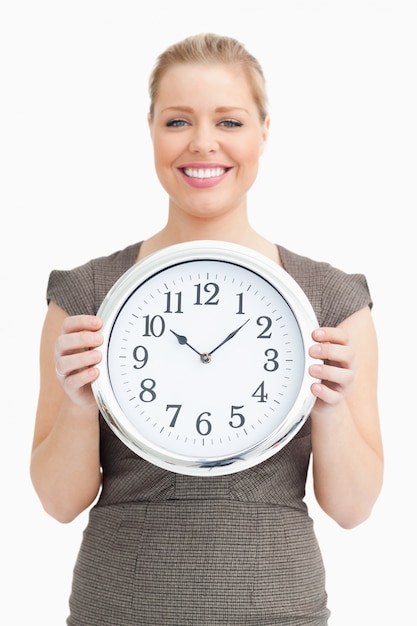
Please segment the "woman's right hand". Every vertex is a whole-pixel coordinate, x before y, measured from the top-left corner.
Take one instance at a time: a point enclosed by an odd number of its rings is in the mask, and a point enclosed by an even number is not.
[[[56,338],[54,352],[55,368],[56,374],[66,393],[75,405],[82,406],[88,406],[96,402],[90,384],[98,378],[99,372],[96,366],[100,363],[102,356],[100,351],[96,349],[103,344],[103,336],[98,332],[102,327],[102,321],[95,315],[78,315],[65,318],[62,324],[61,334]]]
[[[84,315],[70,316],[55,303],[51,301],[46,316],[41,339],[40,354],[40,386],[33,439],[31,463],[31,475],[34,486],[46,511],[61,522],[69,522],[90,505],[96,498],[101,486],[100,438],[99,410],[90,384],[100,375],[97,365],[101,360],[101,352],[97,349],[104,342],[101,333],[102,321],[94,315]]]

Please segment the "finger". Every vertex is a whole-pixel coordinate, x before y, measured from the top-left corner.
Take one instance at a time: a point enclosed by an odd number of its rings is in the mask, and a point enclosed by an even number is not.
[[[326,342],[339,344],[343,345],[347,345],[349,339],[347,333],[344,328],[338,327],[321,327],[314,330],[312,334],[313,339],[317,342],[322,343],[326,343]]]
[[[60,335],[57,339],[55,353],[57,357],[67,354],[89,350],[99,347],[103,341],[103,336],[98,332],[93,332],[86,330],[82,330],[82,331],[65,334]]]
[[[85,369],[72,373],[66,376],[61,380],[64,385],[67,392],[74,397],[77,394],[79,394],[81,390],[98,378],[100,372],[97,367],[90,367]]]
[[[102,321],[99,317],[91,315],[78,315],[74,316],[70,316],[65,319],[62,326],[62,332],[65,334],[70,333],[74,333],[85,330],[96,331],[102,328]]]
[[[311,387],[312,392],[316,397],[317,399],[322,401],[325,404],[320,406],[325,407],[327,404],[329,407],[337,405],[340,401],[341,397],[340,392],[323,383],[313,383]]]
[[[348,388],[353,383],[353,373],[351,369],[343,368],[327,364],[313,364],[309,370],[310,374],[315,378],[319,379],[324,383],[329,384],[334,388],[339,390]]]
[[[56,373],[60,379],[67,377],[72,374],[97,365],[102,361],[102,353],[98,350],[89,350],[82,352],[61,356],[56,361]]]
[[[61,373],[58,368],[58,366],[56,366],[55,369],[56,374],[59,379],[61,379],[65,378],[66,374],[65,373]]]
[[[74,404],[81,406],[93,405],[97,406],[91,385],[98,377],[100,373],[98,368],[94,367],[90,367],[59,379],[61,384],[67,394],[71,399]]]
[[[345,368],[349,368],[353,367],[354,359],[354,354],[351,348],[345,345],[325,343],[327,344],[315,344],[310,347],[309,352],[310,356],[317,359],[339,365],[339,367]]]

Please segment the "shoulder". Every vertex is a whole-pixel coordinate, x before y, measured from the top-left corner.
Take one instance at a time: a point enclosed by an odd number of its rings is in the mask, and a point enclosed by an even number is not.
[[[117,281],[119,277],[135,263],[141,243],[136,243],[109,255],[98,257],[78,266],[68,270],[52,270],[49,276],[47,288],[47,302],[54,301],[70,315],[74,315],[82,313],[95,315],[102,301],[113,284]]]
[[[278,246],[281,259],[284,268],[296,281],[304,291],[311,302],[321,326],[336,326],[349,316],[364,307],[372,308],[372,300],[365,275],[360,273],[348,273],[333,266],[327,262],[319,261],[295,253],[281,246]]]

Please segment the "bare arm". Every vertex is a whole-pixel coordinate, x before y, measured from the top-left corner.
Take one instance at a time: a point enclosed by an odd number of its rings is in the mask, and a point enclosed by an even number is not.
[[[323,381],[313,385],[313,391],[317,397],[311,416],[312,422],[313,471],[314,490],[318,501],[323,510],[343,527],[351,528],[359,524],[369,516],[381,489],[383,476],[383,453],[379,422],[377,399],[377,344],[374,327],[369,308],[364,308],[351,316],[336,328],[324,328],[312,334],[317,342],[310,350],[310,355],[324,360],[324,365],[313,365],[310,373]]]
[[[70,317],[55,304],[51,302],[45,319],[40,348],[40,388],[34,433],[31,463],[31,477],[35,488],[45,510],[60,522],[69,522],[90,505],[97,496],[101,485],[101,477],[99,451],[99,429],[98,410],[90,384],[98,375],[97,364],[101,357],[100,351],[93,350],[101,344],[102,336],[97,332],[101,327],[101,321],[95,316],[80,316]]]

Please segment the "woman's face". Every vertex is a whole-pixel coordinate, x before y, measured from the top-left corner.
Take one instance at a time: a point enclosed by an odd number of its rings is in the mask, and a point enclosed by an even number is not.
[[[220,64],[184,64],[172,66],[162,78],[154,107],[153,119],[149,121],[154,149],[155,165],[158,178],[170,197],[170,209],[201,217],[214,217],[229,211],[246,207],[246,195],[257,175],[259,158],[263,150],[267,135],[269,121],[262,122],[245,76],[238,68]]]

